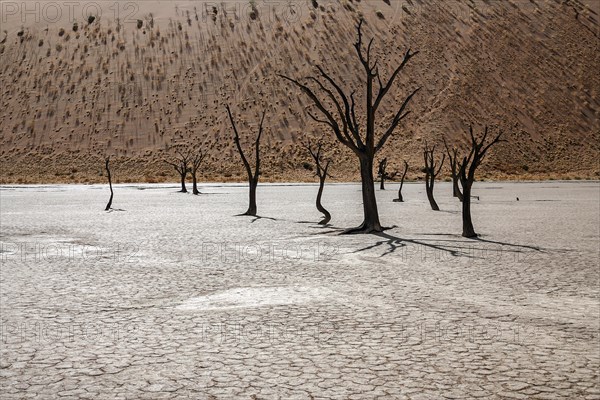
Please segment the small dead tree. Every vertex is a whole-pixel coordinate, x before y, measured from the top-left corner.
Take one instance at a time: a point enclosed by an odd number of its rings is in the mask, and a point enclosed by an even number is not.
[[[312,157],[316,165],[316,174],[319,179],[319,188],[316,200],[316,207],[325,217],[318,223],[321,225],[326,225],[331,219],[331,215],[322,205],[321,200],[326,178],[329,176],[328,171],[330,164],[330,160],[326,160],[325,164],[321,153],[322,149],[322,143],[320,140],[315,149],[314,150],[312,145],[309,140],[307,143],[302,143]]]
[[[181,185],[181,189],[179,192],[183,193],[187,193],[186,183],[186,178],[189,171],[190,171],[189,164],[191,156],[191,150],[184,151],[179,149],[175,150],[177,160],[174,162],[167,160],[163,161],[172,166],[177,172],[180,176]]]
[[[193,187],[193,191],[192,191],[194,195],[199,195],[200,193],[197,187],[197,172],[199,168],[207,154],[207,153],[203,152],[199,146],[194,155],[191,159],[191,167],[190,171],[192,176]]]
[[[321,119],[310,112],[308,114],[314,121],[327,125],[334,134],[338,141],[353,151],[359,160],[361,177],[364,219],[359,227],[347,230],[344,233],[363,233],[380,232],[384,230],[380,223],[374,187],[373,171],[374,157],[381,150],[400,123],[410,113],[404,111],[419,89],[414,90],[405,99],[380,137],[376,138],[376,123],[377,111],[382,101],[393,85],[397,77],[408,63],[418,52],[407,51],[400,65],[395,69],[384,84],[380,75],[377,60],[371,59],[372,38],[364,50],[362,30],[363,20],[361,19],[357,26],[357,40],[354,45],[358,58],[364,69],[366,80],[365,101],[365,126],[359,126],[359,119],[356,114],[354,92],[348,95],[336,81],[318,65],[317,68],[319,75],[306,78],[303,83],[288,76],[278,75],[296,86],[311,99],[313,104],[319,111]]]
[[[255,148],[255,162],[254,173],[244,153],[240,143],[240,138],[229,105],[226,105],[226,109],[234,132],[234,141],[248,175],[249,189],[249,206],[246,212],[240,215],[257,216],[256,191],[260,173],[260,156],[259,149],[260,141],[263,130],[263,124],[266,112],[267,111],[263,111],[259,127],[259,131],[254,144]]]
[[[402,190],[404,181],[409,167],[407,161],[404,161],[404,170],[401,179],[400,186],[398,192],[398,198],[393,200],[395,202],[403,202]]]
[[[387,158],[383,158],[379,163],[378,168],[378,176],[380,179],[380,190],[385,190],[385,180],[388,179],[392,179],[396,176],[397,172],[392,173],[394,174],[389,174],[386,172],[387,164]]]
[[[109,156],[105,158],[105,167],[109,184],[110,192],[110,197],[108,202],[105,208],[105,211],[109,211],[111,209],[113,198],[114,192],[113,194],[112,181],[111,174],[109,165],[110,157],[111,156]]]
[[[471,191],[475,178],[475,173],[477,168],[481,163],[490,147],[502,141],[501,139],[502,131],[486,145],[486,141],[488,134],[488,126],[485,127],[484,133],[479,141],[475,136],[471,125],[469,130],[471,141],[471,148],[468,155],[458,164],[460,181],[463,189],[462,214],[463,226],[462,237],[472,238],[478,236],[473,227],[470,208],[471,202]]]
[[[445,159],[445,155],[444,153],[440,163],[436,164],[434,160],[435,156],[435,146],[429,147],[426,142],[425,142],[423,155],[424,153],[425,168],[422,170],[426,173],[425,179],[427,196],[431,206],[432,210],[439,211],[439,207],[436,202],[433,195],[434,189],[435,179],[438,175],[444,163]]]
[[[443,139],[446,152],[448,156],[451,169],[451,174],[453,185],[453,197],[457,197],[462,203],[463,199],[463,195],[461,191],[459,186],[459,182],[460,178],[459,179],[458,160],[458,149],[454,146],[451,151],[446,141],[445,136]]]

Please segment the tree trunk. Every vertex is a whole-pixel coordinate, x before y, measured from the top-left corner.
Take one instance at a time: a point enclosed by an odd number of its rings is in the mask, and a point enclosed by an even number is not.
[[[111,209],[113,198],[113,192],[111,175],[109,165],[109,161],[110,160],[106,159],[105,166],[109,183],[110,193],[110,197],[105,209],[105,211],[107,211]]]
[[[478,235],[475,233],[471,217],[471,212],[470,208],[471,202],[471,182],[466,182],[463,186],[462,214],[463,226],[463,231],[462,236],[469,238],[477,237]]]
[[[457,197],[461,203],[463,200],[463,195],[461,192],[459,185],[459,177],[455,174],[457,173],[453,173],[452,177],[453,185],[453,197]]]
[[[329,212],[322,206],[321,201],[326,176],[324,174],[320,179],[320,184],[316,200],[316,207],[318,211],[324,214],[324,218],[318,223],[321,225],[325,225],[331,220],[331,216]]]
[[[428,199],[430,203],[431,208],[435,211],[439,211],[439,207],[434,198],[433,192],[434,186],[434,178],[429,175],[431,174],[427,174],[426,179],[426,191]]]
[[[199,195],[200,193],[197,187],[197,177],[195,172],[192,172],[193,188],[193,194],[195,195]]]
[[[403,202],[402,189],[404,180],[402,180],[400,184],[400,186],[398,192],[398,198],[393,200],[395,202]]]
[[[248,210],[242,215],[254,216],[258,215],[257,214],[256,191],[256,189],[258,184],[258,180],[256,179],[253,179],[249,180],[249,205]]]
[[[363,203],[364,221],[359,227],[348,230],[344,233],[358,233],[381,232],[383,231],[379,219],[378,211],[374,187],[373,170],[373,157],[369,157],[368,155],[362,155],[360,158],[361,178]]]
[[[180,192],[185,193],[187,193],[187,190],[185,182],[187,174],[181,174],[181,188]]]
[[[404,160],[405,167],[404,171],[402,175],[400,184],[398,192],[398,198],[393,200],[395,202],[403,202],[402,190],[404,181],[407,173],[408,171],[408,163],[405,161]]]

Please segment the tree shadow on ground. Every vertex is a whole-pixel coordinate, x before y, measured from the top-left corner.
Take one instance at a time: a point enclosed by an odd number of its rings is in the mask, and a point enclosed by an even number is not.
[[[469,239],[460,237],[456,239],[430,239],[420,238],[410,239],[398,237],[384,232],[371,234],[385,239],[363,248],[354,251],[351,253],[357,253],[374,249],[388,245],[387,249],[380,257],[395,253],[400,248],[405,247],[410,244],[417,246],[423,246],[423,248],[449,254],[455,257],[464,257],[474,259],[484,259],[488,258],[487,251],[498,251],[498,249],[492,249],[484,246],[480,247],[473,246],[474,243],[492,244],[502,246],[501,251],[509,253],[547,253],[550,251],[556,251],[561,252],[570,251],[567,249],[547,249],[537,246],[517,244],[491,240],[480,238]],[[449,234],[423,234],[433,236],[458,236]]]
[[[487,239],[480,236],[472,238],[465,238],[461,236],[456,234],[444,233],[419,233],[420,235],[429,236],[449,236],[458,238],[456,239],[436,239],[436,241],[452,242],[459,243],[471,243],[478,242],[497,245],[504,246],[515,249],[523,249],[535,251],[544,253],[550,251],[570,251],[567,249],[549,249],[538,246],[523,244],[518,244]],[[508,251],[512,251],[516,252],[519,250],[505,250]]]
[[[257,215],[255,216],[244,214],[237,214],[233,216],[240,217],[249,217],[254,218],[249,222],[253,223],[261,219],[266,219],[275,221],[279,221],[278,219],[271,217],[261,216]]]
[[[372,233],[371,234],[384,239],[373,244],[354,251],[351,253],[357,253],[381,247],[387,245],[388,249],[379,256],[382,257],[395,253],[399,249],[405,247],[409,244],[420,246],[434,250],[451,254],[453,256],[457,256],[464,255],[460,252],[461,246],[453,246],[441,245],[433,243],[428,243],[426,241],[415,239],[408,239],[402,238],[383,232]],[[463,254],[468,256],[468,252]]]

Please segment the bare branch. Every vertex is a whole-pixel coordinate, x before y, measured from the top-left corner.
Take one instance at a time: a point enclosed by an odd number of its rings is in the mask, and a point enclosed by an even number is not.
[[[391,125],[388,129],[380,139],[375,149],[375,152],[379,151],[385,144],[388,139],[393,133],[398,124],[409,114],[407,113],[403,114],[405,109],[413,97],[421,88],[417,88],[407,97],[392,121]]]
[[[417,51],[412,54],[410,48],[406,53],[402,62],[396,69],[392,74],[385,85],[382,85],[382,82],[378,75],[379,84],[380,88],[376,99],[373,106],[374,110],[377,110],[383,98],[387,93],[398,75],[404,68],[412,57],[420,53]]]

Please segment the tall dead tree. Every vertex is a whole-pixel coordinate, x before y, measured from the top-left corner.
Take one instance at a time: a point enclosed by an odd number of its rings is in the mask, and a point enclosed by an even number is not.
[[[377,152],[381,150],[400,123],[410,113],[405,111],[410,101],[419,89],[414,90],[404,101],[381,136],[376,139],[376,123],[377,111],[384,97],[388,93],[397,77],[407,64],[411,58],[417,54],[409,49],[405,54],[402,62],[391,74],[384,84],[376,61],[371,59],[372,38],[364,50],[362,32],[363,19],[357,25],[357,40],[354,45],[358,58],[364,69],[366,77],[365,97],[366,101],[364,125],[359,126],[359,119],[356,114],[355,105],[354,91],[348,96],[341,87],[330,75],[317,65],[318,75],[306,78],[303,82],[284,75],[278,75],[295,85],[311,99],[313,104],[319,111],[321,117],[316,116],[310,112],[308,114],[312,119],[329,127],[339,142],[351,149],[359,160],[361,176],[364,220],[359,227],[348,230],[344,233],[366,233],[383,231],[379,218],[374,186],[373,171],[374,158]]]
[[[471,125],[469,130],[471,141],[471,147],[468,156],[464,157],[462,161],[458,164],[460,181],[463,189],[462,214],[463,226],[462,237],[472,238],[478,236],[473,227],[470,208],[471,202],[471,191],[473,183],[475,179],[475,173],[477,168],[483,160],[487,152],[493,145],[502,141],[501,139],[502,131],[486,145],[486,141],[488,134],[488,127],[486,126],[483,135],[479,141],[475,136]]]
[[[400,184],[398,192],[398,198],[393,200],[395,202],[403,202],[402,190],[404,181],[409,167],[407,161],[404,161],[404,170],[402,175]]]
[[[167,160],[163,161],[172,166],[177,172],[180,176],[181,188],[179,192],[183,193],[187,193],[186,182],[185,184],[187,175],[190,170],[189,166],[191,155],[191,150],[184,151],[179,149],[175,150],[177,160],[174,162]]]
[[[448,156],[451,169],[451,174],[453,185],[453,197],[457,197],[462,203],[463,199],[463,195],[461,191],[459,186],[459,182],[460,178],[459,179],[458,160],[458,149],[454,146],[451,151],[444,137],[443,139],[445,148]]]
[[[198,148],[195,153],[191,161],[191,167],[190,171],[192,176],[193,188],[193,195],[199,195],[200,193],[197,187],[197,172],[199,168],[207,154],[203,152],[201,148]]]
[[[387,158],[383,158],[379,163],[378,168],[378,176],[380,179],[380,190],[385,190],[385,180],[388,179],[393,179],[397,173],[397,172],[392,173],[394,174],[389,174],[386,172],[387,166]]]
[[[316,174],[319,179],[319,188],[316,200],[316,207],[325,217],[318,223],[321,225],[326,225],[331,219],[331,215],[322,205],[321,200],[326,178],[329,176],[328,171],[330,164],[330,160],[327,160],[323,166],[324,161],[321,153],[322,149],[322,144],[321,140],[316,146],[315,150],[309,141],[302,144],[304,145],[315,162],[316,166]]]
[[[435,146],[428,147],[427,143],[425,142],[423,154],[424,154],[425,168],[423,169],[426,175],[425,177],[426,189],[427,196],[430,203],[431,208],[435,211],[439,211],[439,207],[436,202],[434,198],[434,189],[435,179],[438,175],[444,163],[445,159],[445,153],[443,156],[439,164],[435,163]]]
[[[266,112],[267,111],[263,111],[259,127],[259,131],[254,144],[255,148],[255,162],[254,173],[244,153],[240,143],[240,139],[238,131],[230,109],[229,105],[226,105],[226,109],[234,132],[234,141],[248,175],[249,189],[249,206],[247,210],[243,215],[256,216],[257,214],[256,193],[260,172],[260,156],[259,149],[260,141],[263,130],[263,124]]]
[[[110,197],[108,202],[105,208],[105,211],[109,211],[111,209],[113,198],[114,193],[113,192],[111,174],[109,165],[110,157],[111,156],[109,156],[105,158],[105,167],[109,184],[110,192]]]

